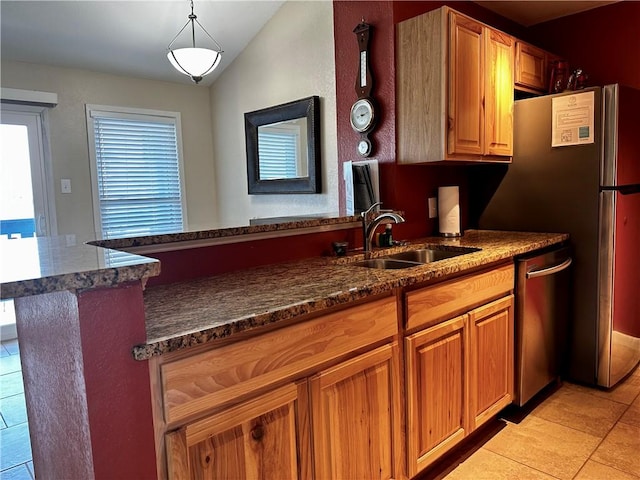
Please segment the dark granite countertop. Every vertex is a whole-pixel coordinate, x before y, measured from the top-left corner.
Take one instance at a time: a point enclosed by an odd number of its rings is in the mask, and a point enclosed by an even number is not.
[[[133,347],[134,357],[139,360],[200,344],[335,306],[390,291],[395,288],[409,286],[461,273],[511,259],[516,256],[554,245],[567,240],[569,235],[556,233],[506,232],[469,230],[463,237],[452,239],[433,237],[412,241],[409,246],[377,251],[373,255],[380,256],[393,252],[427,246],[442,248],[472,247],[481,249],[475,252],[412,268],[397,270],[379,270],[354,266],[349,264],[363,258],[363,254],[337,258],[318,258],[233,272],[185,282],[148,288],[145,292],[147,343]]]

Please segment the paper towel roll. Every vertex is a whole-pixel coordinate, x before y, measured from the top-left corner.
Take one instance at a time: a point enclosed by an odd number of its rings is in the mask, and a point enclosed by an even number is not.
[[[459,194],[459,186],[447,186],[438,188],[438,202],[439,230],[441,235],[446,236],[461,236],[460,219]]]

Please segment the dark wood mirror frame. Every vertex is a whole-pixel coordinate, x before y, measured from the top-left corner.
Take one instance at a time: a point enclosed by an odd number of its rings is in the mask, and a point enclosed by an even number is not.
[[[309,194],[321,192],[321,158],[320,135],[320,101],[318,95],[244,114],[245,120],[245,129],[247,162],[248,194]],[[307,144],[308,176],[299,178],[260,180],[259,170],[258,139],[258,127],[306,117],[307,121]]]

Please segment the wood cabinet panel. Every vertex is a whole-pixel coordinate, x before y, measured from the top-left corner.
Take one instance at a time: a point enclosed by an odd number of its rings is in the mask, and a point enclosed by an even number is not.
[[[446,153],[446,136],[448,131],[447,100],[446,90],[447,86],[447,44],[441,41],[447,34],[447,16],[443,13],[417,17],[404,21],[396,30],[396,130],[401,134],[396,145],[399,163],[420,163],[436,158],[443,159]]]
[[[450,15],[449,42],[449,121],[448,154],[464,154],[483,155],[484,121],[483,117],[484,85],[483,25],[466,17],[451,11]]]
[[[166,435],[169,477],[173,480],[192,479],[218,479],[223,478],[246,479],[300,479],[300,469],[297,426],[298,422],[298,390],[306,388],[306,382],[298,386],[291,384],[252,400],[188,425]]]
[[[514,47],[515,40],[511,36],[495,30],[486,29],[485,44],[486,59],[484,71],[486,88],[485,107],[485,149],[487,154],[494,155],[511,156],[513,152],[513,86],[514,80],[513,69]]]
[[[466,324],[468,316],[462,315],[407,337],[405,341],[405,357],[407,400],[407,447],[409,476],[414,476],[462,440],[468,431],[466,410],[468,402],[468,365]]]
[[[169,423],[191,418],[206,411],[247,396],[254,392],[323,364],[347,355],[351,352],[391,337],[397,333],[397,318],[395,297],[390,297],[350,308],[277,330],[249,339],[161,365],[161,376],[165,421]]]
[[[389,479],[395,476],[394,458],[399,454],[395,452],[400,405],[395,390],[397,370],[397,348],[395,344],[384,346],[345,362],[318,374],[310,379],[312,411],[312,428],[316,479]]]
[[[489,271],[462,277],[417,290],[407,292],[405,297],[407,317],[407,329],[412,330],[418,327],[425,327],[468,310],[483,303],[497,298],[513,290],[514,286],[515,273],[514,264],[508,264]]]
[[[472,428],[476,428],[494,416],[501,410],[512,402],[514,389],[514,331],[513,295],[498,300],[469,312],[470,329],[471,375],[471,401],[470,401]]]
[[[524,42],[518,41],[516,45],[515,62],[515,84],[544,92],[548,91],[548,71],[547,67],[548,63],[547,55],[545,51]]]

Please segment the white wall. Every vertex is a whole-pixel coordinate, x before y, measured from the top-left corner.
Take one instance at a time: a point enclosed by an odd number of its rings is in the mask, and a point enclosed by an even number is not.
[[[15,62],[2,61],[1,84],[5,87],[53,92],[58,94],[58,105],[50,111],[51,147],[58,229],[58,234],[91,234],[95,232],[93,216],[90,169],[85,116],[85,104],[109,105],[181,112],[186,195],[189,230],[208,229],[217,222],[214,190],[215,180],[213,159],[210,90],[204,87],[118,76],[79,70]],[[72,183],[72,194],[60,194],[60,178],[70,178]]]
[[[211,87],[214,155],[216,163],[216,197],[219,208],[219,221],[226,225],[237,225],[243,219],[318,213],[338,213],[338,181],[336,103],[333,19],[333,8],[331,0],[318,1],[287,1],[246,48],[222,74]],[[248,195],[244,125],[244,113],[308,97],[314,95],[321,96],[322,193],[299,195]]]

